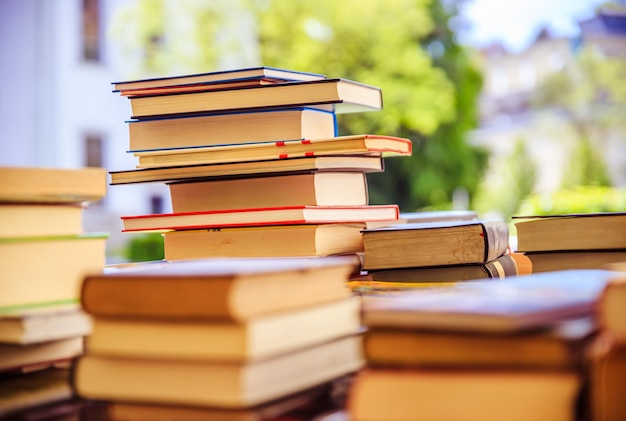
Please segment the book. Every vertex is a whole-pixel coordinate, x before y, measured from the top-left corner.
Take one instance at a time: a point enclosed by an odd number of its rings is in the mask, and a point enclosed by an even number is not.
[[[424,369],[396,370],[382,369],[366,369],[356,376],[348,398],[347,409],[352,421],[456,420],[507,421],[537,420],[568,421],[576,419],[576,403],[582,382],[579,374],[572,370],[520,370],[508,369],[486,370],[430,370]]]
[[[125,357],[184,360],[205,360],[229,362],[247,362],[260,360],[291,352],[333,339],[358,333],[360,326],[360,302],[356,296],[252,318],[242,323],[195,321],[146,320],[104,318],[95,317],[93,331],[89,337],[88,354]]]
[[[544,327],[562,319],[595,315],[598,302],[606,284],[616,276],[615,272],[603,270],[565,270],[503,278],[497,282],[487,281],[461,282],[451,288],[417,289],[387,296],[372,296],[363,302],[363,324],[372,327],[421,328],[478,332],[512,332]]]
[[[262,177],[246,177],[222,180],[173,183],[168,185],[173,213],[253,208],[269,208],[306,205],[311,206],[363,206],[368,204],[368,192],[366,176],[360,172],[315,172],[307,174],[266,176]]]
[[[354,267],[354,258],[334,257],[310,259],[305,258],[221,259],[211,259],[142,266],[134,266],[86,276],[82,285],[82,306],[86,312],[97,317],[154,318],[177,320],[229,320],[241,322],[257,316],[345,298],[351,295],[345,284]]]
[[[421,329],[396,329],[372,328],[364,333],[364,353],[368,366],[452,368],[473,367],[477,368],[564,369],[578,369],[586,360],[585,352],[594,337],[597,327],[591,316],[560,321],[542,329],[520,332],[497,334],[465,332],[456,332]]]
[[[210,89],[202,91],[164,95],[129,97],[133,118],[138,119],[159,116],[242,110],[301,107],[309,107],[339,113],[360,112],[378,110],[382,109],[382,94],[380,88],[341,78],[333,78],[301,82],[281,83],[259,86],[249,86],[238,88]]]
[[[68,361],[82,354],[83,350],[83,337],[74,337],[18,346],[11,344],[0,344],[0,372],[5,371],[26,371],[43,367],[49,367],[59,362]]]
[[[311,156],[336,155],[348,154],[355,155],[370,154],[392,156],[410,155],[412,151],[412,145],[410,139],[388,136],[364,134],[319,139],[310,139],[221,146],[134,152],[139,161],[138,168],[144,168],[221,163],[245,161],[255,161],[297,158]]]
[[[76,305],[70,305],[48,306],[22,309],[11,312],[0,313],[0,343],[23,345],[79,336],[85,336],[91,332],[91,318]]]
[[[255,67],[232,69],[194,74],[152,78],[147,78],[135,80],[112,82],[114,92],[127,90],[172,87],[189,85],[208,84],[206,85],[234,82],[251,81],[267,79],[286,81],[304,81],[324,79],[325,75],[321,74],[284,69],[264,66]]]
[[[2,265],[2,276],[0,283],[2,294],[0,294],[0,314],[23,308],[49,306],[61,304],[74,304],[78,302],[80,287],[84,275],[89,272],[102,271],[105,264],[105,250],[107,235],[99,233],[91,233],[70,236],[28,237],[0,239],[0,261]]]
[[[243,408],[262,404],[327,382],[358,370],[363,366],[360,336],[352,335],[252,363],[236,364],[226,364],[222,362],[121,358],[86,354],[78,360],[74,368],[73,384],[79,396],[90,399],[204,406],[228,408]]]
[[[576,214],[516,217],[515,226],[517,231],[518,243],[517,250],[522,252],[545,251],[584,250],[599,249],[626,249],[626,237],[622,234],[626,229],[626,212],[607,212],[600,213]]]
[[[237,176],[271,174],[300,174],[315,171],[360,171],[365,173],[374,172],[382,172],[384,168],[383,158],[379,156],[369,156],[340,155],[336,156],[318,156],[287,159],[260,161],[234,162],[217,164],[205,164],[175,167],[163,167],[114,171],[110,171],[111,185],[148,182],[172,182],[188,180],[212,179]]]
[[[616,342],[622,344],[626,344],[626,275],[620,272],[616,277],[610,280],[600,298],[598,305],[598,317],[601,328],[605,331],[610,333]]]
[[[623,397],[623,391],[626,386],[626,347],[616,342],[612,335],[606,332],[601,334],[594,342],[589,351],[589,386],[585,398],[589,402],[590,412],[590,419],[601,421],[626,419],[626,402]]]
[[[508,224],[500,220],[483,220],[481,221],[441,221],[425,223],[406,223],[363,230],[364,256],[363,268],[368,270],[462,264],[481,264],[493,260],[506,252],[509,244]]]
[[[92,202],[100,200],[106,194],[106,169],[93,167],[76,169],[60,168],[28,167],[6,167],[0,167],[0,178],[3,182],[0,186],[0,202],[16,202],[39,203],[51,202],[56,203],[75,203]]]
[[[124,232],[159,231],[206,228],[219,228],[245,226],[310,224],[333,223],[356,223],[370,221],[395,221],[398,216],[398,205],[367,205],[365,206],[291,206],[266,208],[237,209],[197,212],[186,212],[163,214],[157,214],[122,216],[123,228]]]
[[[41,407],[56,402],[67,401],[73,397],[69,379],[69,370],[64,368],[49,368],[25,373],[4,373],[0,378],[0,417],[4,419],[30,419],[25,417],[20,418],[22,413],[30,408]],[[44,418],[29,418],[33,419],[46,419]]]
[[[83,233],[82,220],[82,214],[83,210],[82,206],[77,205],[55,204],[49,203],[41,204],[19,203],[2,203],[0,206],[0,238],[33,237],[67,235],[74,235]]]
[[[562,251],[528,252],[524,253],[532,263],[534,272],[541,272],[572,269],[599,269],[608,264],[619,262],[626,261],[626,249],[621,250],[582,250]]]
[[[233,113],[133,121],[128,122],[130,151],[209,146],[289,140],[327,138],[337,136],[336,119],[335,113],[305,108],[295,109],[264,110]]]
[[[203,229],[168,231],[163,233],[164,249],[164,258],[169,261],[186,260],[220,257],[298,257],[343,255],[361,253],[363,248],[361,231],[366,224],[311,224],[307,225],[293,225]],[[360,259],[358,265],[360,269]]]
[[[400,216],[404,223],[409,223],[433,222],[442,221],[470,221],[479,219],[476,211],[472,210],[444,210],[440,211],[427,211],[401,212]]]
[[[498,257],[485,263],[420,267],[393,269],[371,270],[367,272],[368,279],[376,283],[385,282],[410,283],[454,282],[478,280],[483,278],[488,279],[498,279],[510,276],[515,276],[529,274],[533,271],[532,265],[526,256],[520,253],[510,253]]]

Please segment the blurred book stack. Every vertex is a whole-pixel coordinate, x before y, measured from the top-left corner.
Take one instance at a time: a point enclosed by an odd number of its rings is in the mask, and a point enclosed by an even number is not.
[[[458,284],[454,287],[442,289],[418,289],[390,295],[369,297],[363,304],[363,321],[367,328],[364,340],[366,367],[356,376],[348,394],[347,409],[352,421],[417,419],[424,420],[458,419],[471,420],[520,420],[539,419],[562,420],[586,419],[588,412],[586,351],[593,341],[598,328],[596,323],[597,307],[606,285],[616,276],[616,272],[600,270],[571,270],[527,275],[503,279],[499,282],[479,281]]]
[[[83,339],[90,332],[91,320],[79,307],[80,283],[86,274],[104,270],[106,234],[82,232],[82,214],[84,206],[101,199],[106,192],[106,172],[101,168],[67,169],[56,168],[2,167],[0,171],[2,182],[0,189],[0,263],[2,270],[0,301],[0,391],[0,416],[8,416],[27,409],[72,397],[66,363],[83,352]]]
[[[526,255],[532,261],[533,272],[540,272],[571,269],[596,269],[608,264],[626,261],[626,213],[620,212],[600,212],[599,213],[532,216],[518,216],[514,217],[515,226],[517,231],[517,251]]]
[[[106,410],[111,416],[129,411],[138,416],[157,411],[152,405],[162,405],[178,417],[198,413],[209,419],[238,419],[235,415],[270,412],[281,408],[294,410],[294,401],[304,404],[321,392],[328,393],[334,383],[362,368],[359,301],[351,294],[345,283],[354,268],[354,259],[338,256],[321,259],[215,259],[130,266],[87,277],[83,283],[82,298],[83,307],[93,318],[93,330],[88,340],[85,354],[75,363],[73,383],[80,397],[107,403]]]

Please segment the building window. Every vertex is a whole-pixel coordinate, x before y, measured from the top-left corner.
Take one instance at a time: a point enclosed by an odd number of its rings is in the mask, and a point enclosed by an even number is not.
[[[99,62],[101,53],[100,48],[100,7],[99,0],[82,0],[82,56],[85,61]]]
[[[164,209],[164,201],[162,196],[158,195],[152,195],[150,198],[150,205],[151,213],[154,214],[159,214],[163,213]]]
[[[85,138],[85,165],[88,167],[103,167],[103,142],[101,136],[95,135],[87,135]]]

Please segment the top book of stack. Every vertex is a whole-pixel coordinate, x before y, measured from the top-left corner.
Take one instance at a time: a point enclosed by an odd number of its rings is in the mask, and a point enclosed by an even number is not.
[[[327,78],[322,75],[261,67],[227,72],[218,72],[192,76],[114,83],[115,90],[129,98],[134,119],[158,118],[175,115],[192,115],[229,112],[247,110],[305,107],[338,113],[362,112],[382,109],[382,93],[379,88],[342,78]]]

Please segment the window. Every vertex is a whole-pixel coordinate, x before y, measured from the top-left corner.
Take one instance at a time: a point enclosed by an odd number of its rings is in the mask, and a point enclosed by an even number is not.
[[[82,0],[82,56],[85,61],[99,62],[101,57],[100,56],[100,8],[99,0]]]
[[[85,165],[88,167],[103,167],[103,142],[101,136],[95,135],[87,135],[85,138]]]
[[[163,197],[158,195],[152,195],[150,198],[150,205],[151,213],[154,214],[158,214],[163,213],[164,209],[164,204]]]

